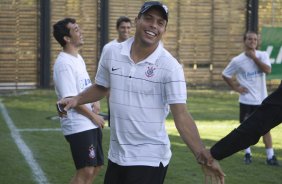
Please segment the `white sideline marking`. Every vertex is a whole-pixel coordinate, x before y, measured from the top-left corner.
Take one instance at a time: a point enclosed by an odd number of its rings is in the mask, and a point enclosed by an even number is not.
[[[0,102],[0,109],[2,114],[4,118],[6,123],[10,130],[12,138],[13,138],[18,148],[24,157],[26,161],[30,167],[32,171],[34,178],[38,184],[47,184],[49,183],[45,175],[40,166],[36,161],[33,156],[33,154],[32,152],[23,140],[12,120],[9,116],[6,109],[4,105]]]
[[[59,128],[41,128],[43,129],[35,128],[27,128],[23,129],[16,129],[20,132],[27,132],[42,131],[47,131],[45,132],[54,131],[61,131],[61,129]]]

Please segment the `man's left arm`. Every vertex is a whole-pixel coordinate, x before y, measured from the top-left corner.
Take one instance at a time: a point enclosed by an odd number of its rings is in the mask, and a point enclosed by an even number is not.
[[[217,161],[212,158],[210,153],[205,147],[201,139],[196,125],[192,117],[188,111],[187,110],[186,104],[171,104],[170,107],[175,123],[177,129],[180,134],[180,135],[183,140],[193,153],[198,163],[202,164],[203,171],[205,175],[206,178],[213,178],[217,181],[215,182],[223,184],[224,182],[224,174],[220,167],[220,166]],[[208,182],[207,180],[206,183]]]
[[[186,104],[174,104],[170,105],[171,110],[175,123],[177,129],[180,134],[180,135],[183,140],[191,150],[196,158],[198,158],[197,157],[201,151],[205,149],[205,147],[200,137],[198,130],[194,121],[192,117],[188,111],[187,112]]]

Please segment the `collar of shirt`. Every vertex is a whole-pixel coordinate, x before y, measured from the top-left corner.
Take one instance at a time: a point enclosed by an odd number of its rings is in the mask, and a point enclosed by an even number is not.
[[[153,64],[155,64],[159,57],[163,49],[163,43],[160,41],[158,46],[154,52],[152,53],[146,58],[142,61],[139,63],[143,63],[145,62]],[[121,55],[124,55],[128,57],[129,59],[130,57],[130,53],[131,47],[134,41],[134,37],[132,37],[126,40],[127,41],[120,43],[122,44]]]

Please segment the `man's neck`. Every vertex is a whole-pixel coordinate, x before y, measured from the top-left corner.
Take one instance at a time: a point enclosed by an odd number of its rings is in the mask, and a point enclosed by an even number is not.
[[[155,51],[158,45],[157,45],[153,47],[146,47],[142,46],[135,41],[134,41],[131,47],[130,54],[131,59],[136,63],[137,63],[145,59],[151,54]]]
[[[127,39],[118,38],[117,41],[119,43],[123,42]]]
[[[63,48],[63,51],[75,57],[77,57],[79,53],[78,54],[79,48],[76,48],[67,46]]]

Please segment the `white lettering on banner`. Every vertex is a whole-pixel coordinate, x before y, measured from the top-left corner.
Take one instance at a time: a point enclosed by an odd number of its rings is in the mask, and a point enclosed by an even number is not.
[[[271,65],[272,64],[281,64],[282,62],[282,45],[280,48],[277,56],[275,60],[275,58],[270,58]],[[273,46],[272,45],[268,45],[270,46],[267,46],[266,52],[267,52],[269,56],[270,56],[273,50]]]
[[[279,52],[277,56],[276,62],[277,64],[281,64],[282,62],[282,47],[281,45]]]

